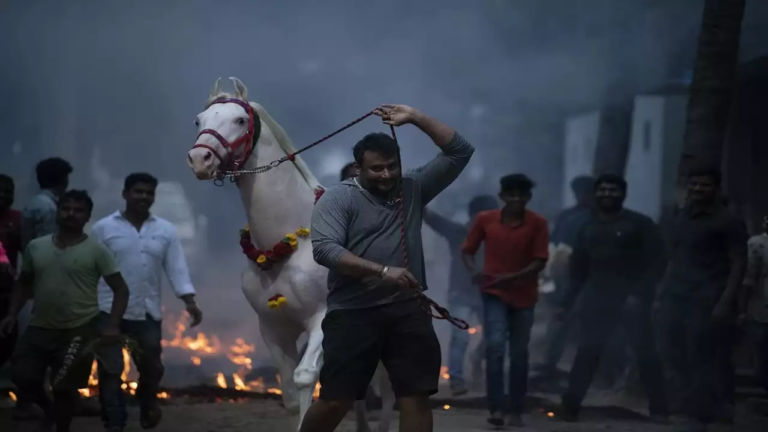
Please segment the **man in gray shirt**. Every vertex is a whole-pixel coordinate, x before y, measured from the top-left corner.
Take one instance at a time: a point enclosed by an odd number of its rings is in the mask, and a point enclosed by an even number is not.
[[[385,105],[374,111],[386,124],[394,126],[413,124],[429,136],[442,152],[429,163],[411,173],[402,175],[399,145],[384,133],[368,134],[355,145],[353,152],[359,175],[327,190],[315,207],[311,225],[313,252],[316,261],[329,269],[328,312],[322,324],[324,361],[320,376],[321,392],[319,401],[312,405],[302,423],[301,432],[334,431],[354,401],[362,399],[380,360],[384,364],[390,377],[400,410],[401,430],[416,431],[432,431],[432,416],[427,397],[437,392],[441,359],[440,347],[429,315],[422,309],[417,296],[420,289],[426,289],[421,232],[423,207],[457,178],[472,156],[474,148],[450,127],[412,108],[401,105]]]

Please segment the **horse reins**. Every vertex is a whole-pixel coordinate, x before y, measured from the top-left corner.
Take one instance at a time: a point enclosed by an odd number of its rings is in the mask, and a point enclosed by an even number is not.
[[[244,108],[249,117],[248,132],[231,144],[215,130],[207,129],[200,132],[198,138],[204,134],[209,134],[215,137],[227,151],[229,157],[234,157],[234,150],[244,143],[244,148],[240,157],[233,161],[231,170],[219,170],[213,184],[219,186],[223,185],[223,179],[228,177],[234,181],[241,175],[265,173],[287,161],[293,161],[297,155],[314,147],[353,126],[374,114],[373,110],[331,133],[287,155],[268,164],[251,169],[238,169],[250,155],[260,134],[260,118],[252,106],[247,102],[237,99],[227,99],[214,100],[213,104],[222,103],[235,103]],[[452,316],[449,311],[424,294],[422,286],[417,288],[417,298],[423,310],[434,319],[445,320],[460,329],[465,330],[469,328],[469,324],[465,321]],[[400,243],[404,260],[404,267],[408,270],[409,264],[406,241],[406,218],[404,208],[404,195],[402,185],[402,167],[401,170],[401,179],[399,183],[399,197],[397,208],[401,234]],[[208,149],[219,159],[222,164],[225,162],[215,150],[204,144],[196,144],[192,148],[200,147]],[[390,125],[390,131],[393,139],[397,144],[397,139],[394,126]],[[246,137],[250,138],[250,143],[246,142]],[[255,130],[258,123],[259,130]]]

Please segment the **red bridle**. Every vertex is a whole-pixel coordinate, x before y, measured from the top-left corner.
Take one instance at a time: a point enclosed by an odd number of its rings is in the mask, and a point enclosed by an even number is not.
[[[259,138],[261,126],[260,118],[252,106],[247,102],[239,99],[229,98],[215,100],[211,105],[227,103],[234,103],[239,105],[245,110],[249,117],[248,122],[248,127],[246,133],[231,143],[228,141],[215,130],[211,129],[203,129],[197,136],[198,141],[202,135],[206,134],[211,135],[216,138],[227,153],[225,159],[220,156],[217,150],[205,144],[197,143],[191,148],[204,148],[212,152],[215,157],[219,159],[221,165],[219,169],[220,173],[226,170],[234,171],[238,171],[245,162],[251,155],[255,143]],[[242,149],[236,157],[237,151],[242,145]]]

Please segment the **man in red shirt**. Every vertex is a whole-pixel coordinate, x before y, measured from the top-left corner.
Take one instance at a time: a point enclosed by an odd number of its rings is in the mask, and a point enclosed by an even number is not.
[[[500,179],[501,190],[499,197],[505,204],[502,209],[483,212],[477,216],[462,247],[464,263],[472,274],[482,293],[484,312],[484,339],[486,346],[486,375],[487,395],[490,413],[489,423],[495,426],[524,426],[521,416],[527,391],[528,369],[528,347],[531,329],[534,319],[534,310],[538,297],[538,274],[543,269],[548,258],[548,224],[542,216],[526,209],[526,205],[530,201],[534,182],[522,174],[511,174]],[[510,347],[509,398],[505,404],[504,375],[504,356],[507,342]],[[484,262],[482,271],[477,270],[474,257],[482,243],[484,246]]]
[[[15,187],[12,178],[4,174],[0,174],[0,242],[8,258],[8,265],[0,266],[0,320],[4,319],[8,311],[11,295],[15,281],[15,272],[17,268],[17,262],[21,246],[21,213],[10,208],[14,203]],[[16,342],[17,332],[15,328],[12,333],[4,337],[0,337],[0,368],[10,358]]]

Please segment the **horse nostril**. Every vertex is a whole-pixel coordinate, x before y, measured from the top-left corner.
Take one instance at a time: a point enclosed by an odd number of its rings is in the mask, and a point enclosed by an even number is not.
[[[208,161],[212,158],[212,154],[209,150],[204,156],[204,161]]]
[[[194,162],[193,161],[190,154],[188,154],[188,162],[190,165]]]

